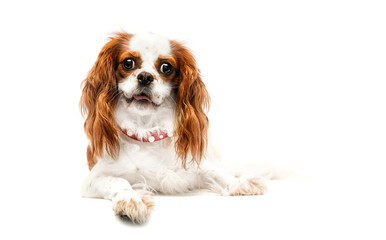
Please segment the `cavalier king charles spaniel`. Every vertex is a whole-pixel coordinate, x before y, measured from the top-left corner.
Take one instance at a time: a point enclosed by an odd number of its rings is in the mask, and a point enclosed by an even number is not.
[[[82,196],[87,197],[108,199],[112,201],[113,209],[116,214],[126,216],[136,223],[142,223],[146,221],[154,205],[152,193],[171,194],[178,194],[198,189],[204,189],[223,195],[256,195],[263,194],[266,188],[259,178],[251,178],[236,176],[226,171],[219,162],[219,155],[208,137],[208,119],[206,113],[209,103],[209,96],[201,77],[193,55],[182,43],[151,33],[132,34],[122,32],[114,34],[102,49],[94,65],[83,82],[80,106],[85,119],[84,128],[90,142],[87,151],[87,158],[90,172],[82,186]]]

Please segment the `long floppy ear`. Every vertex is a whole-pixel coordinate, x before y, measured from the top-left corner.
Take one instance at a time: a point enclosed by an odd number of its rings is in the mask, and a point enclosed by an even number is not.
[[[177,139],[175,143],[175,149],[177,154],[182,160],[183,166],[186,167],[186,160],[189,152],[192,156],[192,161],[199,165],[201,160],[204,156],[207,145],[207,133],[209,122],[204,110],[209,108],[210,99],[205,86],[202,80],[195,60],[191,52],[181,44],[175,41],[171,41],[173,55],[177,58],[178,70],[177,77],[174,84],[178,87],[176,98],[176,129]]]
[[[114,112],[118,99],[116,67],[117,67],[117,58],[123,44],[126,41],[131,37],[126,33],[118,33],[113,37],[111,37],[109,42],[103,47],[93,67],[89,72],[87,77],[82,83],[83,87],[80,105],[83,116],[87,116],[84,125],[85,132],[90,141],[90,145],[87,150],[88,165],[90,170],[96,164],[97,158],[103,155],[104,149],[111,157],[116,158],[119,152],[119,144],[117,127],[115,123]]]

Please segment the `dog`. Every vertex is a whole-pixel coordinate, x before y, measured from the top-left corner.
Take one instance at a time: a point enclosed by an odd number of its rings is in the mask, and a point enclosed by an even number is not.
[[[126,216],[135,223],[144,223],[148,218],[154,205],[153,199],[154,193],[167,194],[179,194],[198,189],[204,189],[224,196],[245,195],[259,195],[265,193],[266,187],[259,177],[248,178],[233,175],[222,166],[218,153],[210,138],[208,131],[209,121],[206,113],[209,107],[210,99],[193,55],[183,43],[152,33],[144,33],[130,34],[126,32],[118,32],[113,35],[101,50],[94,65],[82,83],[82,93],[80,104],[82,113],[85,118],[84,128],[90,142],[87,151],[87,159],[90,172],[82,186],[83,197],[110,199],[112,203],[114,212],[118,215]]]

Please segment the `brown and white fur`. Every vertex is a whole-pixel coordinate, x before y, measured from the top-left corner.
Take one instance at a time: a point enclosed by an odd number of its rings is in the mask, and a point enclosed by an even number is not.
[[[141,223],[147,220],[153,206],[153,193],[170,194],[177,194],[199,189],[206,189],[222,195],[256,195],[265,193],[265,185],[257,178],[236,177],[224,170],[220,164],[215,150],[208,136],[208,119],[205,112],[209,104],[209,96],[200,75],[192,53],[180,43],[152,33],[130,34],[122,32],[115,34],[102,49],[93,67],[84,81],[80,105],[83,113],[86,117],[84,128],[90,143],[87,150],[88,166],[91,171],[82,186],[82,195],[86,197],[110,199],[116,214],[128,216],[133,222]],[[150,133],[168,132],[161,140],[155,142]],[[138,141],[124,133],[129,133],[140,139],[148,139],[148,141]]]

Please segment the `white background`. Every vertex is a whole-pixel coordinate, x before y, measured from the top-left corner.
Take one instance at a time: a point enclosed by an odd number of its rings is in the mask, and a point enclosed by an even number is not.
[[[0,99],[1,113],[0,136],[1,141],[0,198],[1,239],[49,238],[54,239],[70,238],[97,239],[133,238],[192,239],[210,237],[215,240],[223,237],[261,239],[344,239],[355,237],[366,239],[386,239],[385,228],[386,93],[386,8],[382,1],[197,1],[138,1],[4,1],[0,3]],[[79,185],[88,172],[85,155],[87,140],[83,132],[83,120],[79,111],[80,84],[87,74],[109,34],[120,29],[130,32],[150,31],[184,41],[193,51],[212,99],[210,118],[214,139],[224,147],[226,156],[236,162],[269,163],[288,168],[309,178],[268,182],[269,192],[266,196],[225,198],[209,196],[156,197],[156,207],[149,222],[143,226],[136,226],[114,216],[109,201],[80,198]]]

